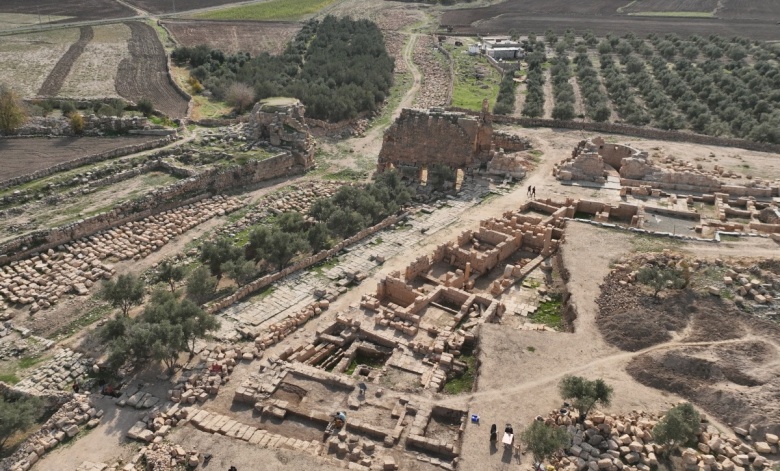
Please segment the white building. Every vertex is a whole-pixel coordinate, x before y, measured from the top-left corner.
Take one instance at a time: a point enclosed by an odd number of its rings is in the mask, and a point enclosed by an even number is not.
[[[511,40],[508,36],[493,36],[491,37],[483,37],[480,46],[480,52],[497,60],[520,59],[524,57],[525,53],[520,42]]]

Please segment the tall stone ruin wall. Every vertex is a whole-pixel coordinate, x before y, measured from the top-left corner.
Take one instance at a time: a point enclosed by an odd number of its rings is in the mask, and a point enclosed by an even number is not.
[[[258,161],[250,161],[242,165],[225,169],[210,169],[194,177],[186,179],[150,193],[140,200],[124,202],[112,210],[65,226],[31,233],[17,238],[0,245],[0,265],[27,257],[32,253],[46,250],[82,237],[88,236],[100,231],[200,200],[211,195],[281,177],[302,173],[309,168],[299,164],[300,159],[289,153],[283,153],[271,158]]]
[[[418,167],[441,164],[454,168],[472,167],[488,160],[492,135],[492,128],[484,124],[480,118],[469,116],[459,113],[428,111],[413,109],[404,109],[394,124],[386,131],[378,161],[378,169],[383,170],[393,165],[406,165]]]
[[[309,167],[314,165],[315,144],[304,116],[306,108],[297,100],[291,99],[285,103],[273,104],[263,101],[257,103],[250,114],[249,120],[245,129],[250,139],[255,140],[268,140],[272,146],[288,149],[301,165]]]

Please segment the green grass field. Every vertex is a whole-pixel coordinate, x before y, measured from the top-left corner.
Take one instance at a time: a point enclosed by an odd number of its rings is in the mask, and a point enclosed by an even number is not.
[[[289,20],[296,19],[319,12],[322,9],[336,2],[338,0],[271,0],[266,2],[207,12],[195,16],[200,19],[223,20]]]
[[[466,46],[449,47],[455,66],[455,73],[452,97],[452,106],[478,111],[481,110],[483,99],[487,98],[491,109],[495,103],[501,78],[500,74],[490,65],[484,56],[472,56],[465,53]],[[476,75],[477,69],[484,75],[481,79],[477,79]]]

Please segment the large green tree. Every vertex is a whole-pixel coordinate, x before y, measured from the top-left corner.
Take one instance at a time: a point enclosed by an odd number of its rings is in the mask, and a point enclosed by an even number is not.
[[[550,458],[568,444],[570,439],[570,435],[563,427],[559,427],[555,425],[549,426],[543,422],[535,420],[522,432],[520,438],[527,450],[531,451],[536,463],[541,463]]]
[[[611,400],[614,389],[601,379],[597,379],[592,381],[578,376],[567,375],[559,382],[559,392],[563,399],[569,399],[573,400],[573,404],[580,412],[581,419],[584,419],[593,406],[598,403],[604,406],[608,406]]]
[[[0,85],[0,131],[8,133],[16,131],[26,120],[26,115],[24,107],[18,95],[12,90],[4,85]]]
[[[180,265],[176,265],[171,262],[166,260],[160,264],[158,271],[157,278],[158,282],[162,282],[168,284],[172,293],[174,293],[176,284],[184,279],[185,273],[184,267]]]
[[[212,274],[220,279],[223,273],[222,266],[225,262],[237,260],[243,258],[243,252],[241,248],[235,246],[229,238],[225,237],[221,237],[215,241],[207,241],[202,245],[200,257],[201,261],[207,264]]]
[[[309,248],[308,243],[300,233],[287,233],[277,229],[273,229],[269,238],[268,243],[264,250],[265,257],[268,261],[275,264],[280,271],[293,259],[296,254],[307,251]]]
[[[219,322],[189,300],[180,301],[168,291],[158,290],[153,293],[150,300],[145,306],[141,315],[134,319],[126,318],[116,319],[106,324],[102,332],[103,338],[109,342],[110,357],[108,362],[116,368],[128,363],[139,364],[153,360],[162,362],[169,371],[173,371],[180,354],[188,351],[192,357],[197,339],[205,337],[207,333],[219,328]]]
[[[197,305],[201,305],[211,299],[216,291],[217,279],[211,276],[208,269],[205,267],[201,266],[191,272],[187,279],[186,290],[187,296],[194,301]]]
[[[101,297],[111,303],[112,306],[121,310],[123,316],[127,316],[131,307],[135,305],[140,305],[143,300],[145,284],[143,280],[132,274],[123,274],[118,276],[117,281],[108,280],[104,283],[101,292]]]
[[[28,428],[40,417],[42,405],[40,400],[34,397],[25,397],[14,400],[10,400],[0,396],[0,449],[1,451],[7,440],[16,433]]]
[[[656,442],[663,446],[674,446],[695,443],[701,429],[699,412],[689,403],[681,403],[669,410],[658,422],[652,430],[652,434]]]

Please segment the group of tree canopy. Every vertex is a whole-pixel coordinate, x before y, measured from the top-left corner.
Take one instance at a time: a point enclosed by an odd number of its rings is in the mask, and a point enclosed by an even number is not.
[[[267,218],[249,231],[247,244],[243,247],[237,246],[233,239],[224,237],[205,242],[201,247],[200,260],[213,276],[219,278],[226,275],[240,285],[245,284],[268,270],[281,270],[299,254],[314,253],[331,248],[337,241],[348,238],[394,214],[411,200],[412,194],[402,181],[397,170],[380,174],[375,182],[364,186],[343,186],[331,197],[316,200],[306,216],[298,212],[287,212],[277,216]]]
[[[671,34],[660,36],[652,33],[645,39],[629,33],[621,37],[611,34],[600,40],[588,31],[578,39],[570,29],[560,38],[553,31],[547,31],[542,42],[533,34],[521,41],[527,53],[527,94],[522,114],[531,118],[544,115],[544,68],[549,67],[555,104],[551,118],[565,120],[586,117],[600,123],[611,119],[610,100],[617,119],[636,126],[648,125],[665,130],[689,129],[703,134],[741,138],[761,142],[780,143],[780,49],[775,44],[758,42],[743,38],[704,37],[696,35],[684,38]],[[575,73],[583,105],[582,115],[574,115],[575,96],[569,80]],[[544,50],[555,49],[555,56],[548,61]],[[577,71],[571,69],[569,58],[572,52]],[[592,60],[598,57],[599,67],[595,67]]]
[[[189,65],[193,76],[217,99],[226,99],[231,85],[241,83],[251,86],[256,100],[277,96],[291,96],[299,99],[306,107],[308,117],[332,121],[355,118],[360,112],[374,111],[385,99],[392,85],[394,62],[387,52],[383,36],[376,24],[370,21],[328,16],[321,21],[308,21],[281,55],[276,56],[265,53],[253,58],[247,52],[231,55],[203,46],[176,48],[171,56],[176,63]]]

